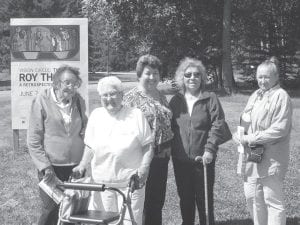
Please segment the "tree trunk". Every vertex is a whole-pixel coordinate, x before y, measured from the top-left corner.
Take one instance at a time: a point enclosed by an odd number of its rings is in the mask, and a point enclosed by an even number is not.
[[[107,60],[106,64],[107,76],[109,75],[110,71],[109,67],[110,69],[110,40],[108,36],[107,43]]]
[[[231,54],[231,34],[230,36],[231,28],[231,0],[224,0],[223,17],[223,27],[222,44],[222,48],[223,52],[222,57],[222,76],[224,80],[224,87],[227,94],[231,94],[234,88],[234,80],[232,67]]]

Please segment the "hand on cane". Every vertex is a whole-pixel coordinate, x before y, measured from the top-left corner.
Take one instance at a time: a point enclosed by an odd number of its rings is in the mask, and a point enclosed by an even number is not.
[[[213,160],[214,157],[212,153],[210,152],[205,151],[202,157],[203,162],[206,164],[210,164]]]
[[[205,164],[208,164],[212,162],[213,160],[213,154],[209,152],[205,152],[202,157],[200,156],[195,157],[195,161],[197,161],[201,162]]]

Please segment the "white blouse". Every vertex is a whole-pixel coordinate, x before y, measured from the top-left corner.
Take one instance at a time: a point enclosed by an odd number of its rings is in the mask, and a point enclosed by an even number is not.
[[[72,102],[71,99],[67,104],[58,101],[56,96],[54,92],[54,90],[52,87],[51,91],[51,95],[54,101],[58,107],[63,119],[65,127],[66,127],[67,131],[69,131],[71,122],[71,118],[72,110],[71,106]]]

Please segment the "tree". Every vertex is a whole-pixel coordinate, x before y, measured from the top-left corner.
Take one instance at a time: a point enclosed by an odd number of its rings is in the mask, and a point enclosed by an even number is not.
[[[133,48],[129,39],[125,41],[126,37],[120,35],[120,26],[117,20],[117,16],[113,11],[111,6],[105,1],[94,0],[90,0],[85,7],[84,11],[85,15],[89,18],[89,59],[90,71],[112,71],[125,70],[130,68],[130,63],[131,53]]]
[[[244,71],[245,76],[250,77],[253,81],[255,72],[252,68],[256,68],[258,64],[267,58],[274,55],[278,57],[281,64],[281,79],[284,83],[293,77],[293,79],[299,74],[299,70],[295,69],[296,58],[295,55],[298,47],[297,42],[299,41],[300,25],[300,18],[299,14],[300,8],[300,2],[296,0],[275,1],[275,0],[262,1],[246,0],[248,1],[233,0],[233,36],[232,38],[233,48],[235,52],[235,64]]]
[[[118,1],[110,0],[107,2],[111,5],[114,12],[120,25],[120,36],[126,41],[133,44],[133,49],[136,49],[133,53],[137,57],[142,54],[149,53],[156,55],[163,61],[164,69],[163,76],[172,76],[180,59],[186,56],[196,57],[204,61],[205,64],[217,65],[215,58],[210,57],[209,49],[220,49],[221,45],[222,5],[219,1],[212,1],[208,0],[194,1],[190,0],[188,1],[174,0],[162,1],[152,0],[146,1],[138,0]]]
[[[227,93],[231,95],[233,88],[234,90],[234,80],[232,67],[231,54],[231,4],[231,0],[224,0],[223,22],[223,26],[222,45],[223,54],[222,57],[222,74],[224,81],[224,87]]]
[[[10,29],[9,25],[10,21],[10,18],[31,18],[64,17],[82,17],[82,10],[83,0],[2,0],[0,6],[0,41],[1,45],[0,58],[1,58],[0,65],[0,70],[5,68],[9,68],[10,56]]]

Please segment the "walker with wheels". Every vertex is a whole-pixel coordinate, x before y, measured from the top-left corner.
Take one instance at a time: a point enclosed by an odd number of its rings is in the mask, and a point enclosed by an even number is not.
[[[66,182],[57,185],[59,188],[66,189],[91,191],[99,192],[108,191],[112,191],[122,196],[122,204],[118,212],[103,211],[97,210],[93,210],[85,209],[70,215],[68,219],[68,223],[75,223],[76,225],[85,224],[108,225],[121,225],[123,221],[125,216],[126,210],[128,210],[130,218],[132,225],[136,225],[133,214],[131,206],[131,196],[136,188],[137,183],[137,175],[133,175],[130,179],[126,193],[124,193],[117,188],[106,186],[105,184],[91,183],[84,183]]]

